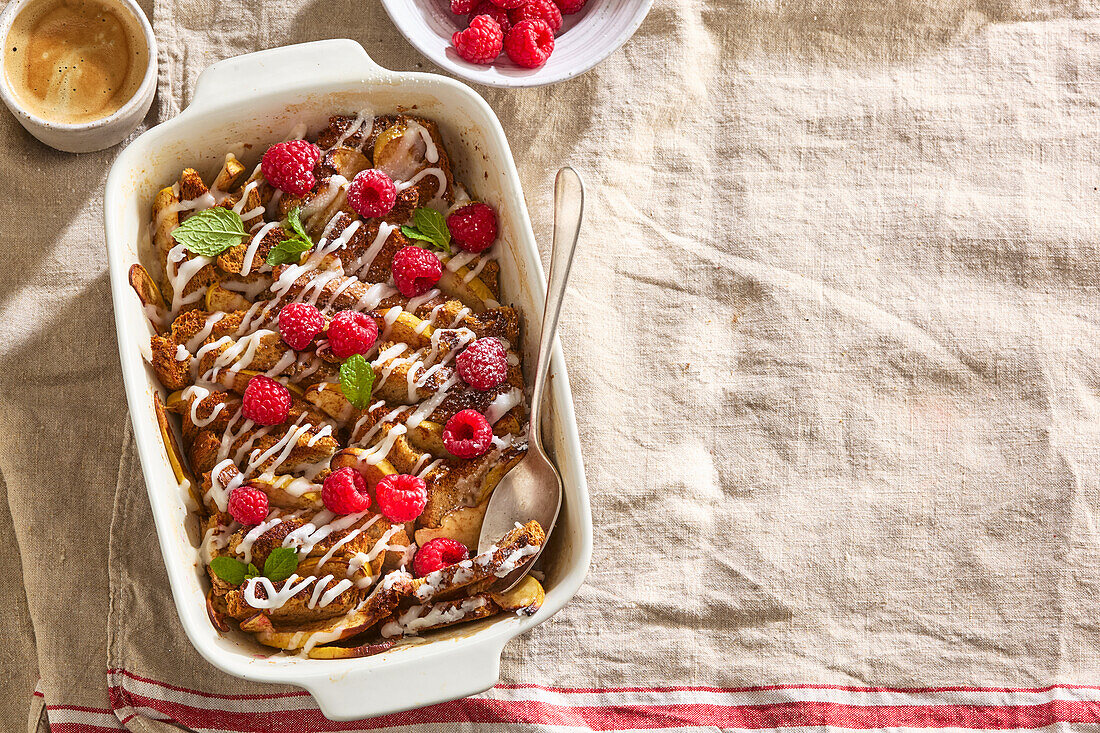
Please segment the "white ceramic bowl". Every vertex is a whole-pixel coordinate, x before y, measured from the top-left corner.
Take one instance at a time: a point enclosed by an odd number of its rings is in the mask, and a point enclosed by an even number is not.
[[[559,346],[553,355],[544,435],[561,468],[565,485],[564,511],[544,556],[546,602],[533,617],[501,616],[453,628],[365,659],[322,660],[276,655],[241,633],[218,634],[207,617],[204,596],[209,585],[197,551],[198,529],[171,469],[155,418],[152,395],[161,390],[145,357],[151,329],[138,298],[128,285],[127,272],[133,263],[153,260],[149,233],[151,201],[157,189],[175,180],[185,165],[212,177],[229,149],[253,165],[258,153],[303,121],[313,133],[325,125],[330,115],[370,108],[380,113],[410,106],[438,123],[460,179],[474,183],[477,196],[498,207],[501,229],[502,302],[516,305],[526,326],[540,323],[545,281],[514,164],[501,126],[487,104],[464,84],[436,75],[395,73],[378,67],[354,40],[329,40],[270,50],[225,60],[210,67],[199,78],[191,105],[179,116],[143,134],[120,154],[107,179],[104,208],[111,283],[125,390],[160,544],[181,623],[200,655],[225,672],[252,680],[293,684],[309,690],[330,719],[347,720],[379,715],[463,697],[488,689],[498,681],[500,656],[506,642],[556,613],[582,585],[591,554],[591,519],[569,385]],[[525,338],[525,365],[535,364],[536,337]]]
[[[449,0],[381,0],[391,19],[408,41],[424,55],[442,68],[469,81],[499,87],[526,87],[546,85],[575,77],[587,71],[615,51],[633,35],[649,11],[653,0],[590,0],[579,13],[564,16],[564,25],[555,42],[555,48],[546,64],[536,69],[527,69],[517,65],[503,55],[491,65],[472,64],[462,59],[451,45],[452,33],[466,27],[466,17],[452,15],[449,11]]]
[[[61,151],[79,153],[101,150],[115,145],[124,140],[144,118],[150,107],[156,91],[158,50],[153,30],[144,12],[134,0],[114,0],[123,12],[127,12],[136,18],[141,27],[148,52],[148,63],[141,83],[136,93],[121,107],[109,116],[83,123],[71,124],[50,121],[25,110],[9,86],[5,70],[0,69],[0,98],[28,132],[45,144]],[[32,0],[11,0],[0,15],[0,39],[6,39],[16,15]]]

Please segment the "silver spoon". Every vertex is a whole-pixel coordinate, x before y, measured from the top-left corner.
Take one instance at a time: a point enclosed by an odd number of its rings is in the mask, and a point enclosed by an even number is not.
[[[547,455],[542,445],[541,426],[542,405],[560,312],[576,246],[583,213],[584,195],[583,183],[577,172],[569,166],[558,171],[555,182],[555,214],[553,242],[543,320],[532,389],[527,456],[500,481],[493,493],[487,508],[478,544],[478,552],[484,552],[518,523],[523,524],[533,519],[539,522],[548,538],[555,524],[561,505],[563,486],[559,472]],[[499,581],[494,589],[505,590],[519,582],[534,565],[537,554],[531,560]]]

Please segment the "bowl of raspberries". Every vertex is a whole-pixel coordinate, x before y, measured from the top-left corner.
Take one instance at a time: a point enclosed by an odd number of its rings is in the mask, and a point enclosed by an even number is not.
[[[587,71],[616,50],[634,33],[648,12],[652,0],[381,0],[400,32],[423,54],[442,68],[469,81],[499,87],[539,86],[569,79]]]

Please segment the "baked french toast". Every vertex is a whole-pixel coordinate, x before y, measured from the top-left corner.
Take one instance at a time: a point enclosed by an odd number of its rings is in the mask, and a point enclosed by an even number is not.
[[[487,552],[472,556],[489,498],[502,477],[526,455],[527,409],[520,353],[520,319],[514,309],[500,303],[500,270],[493,253],[498,234],[495,212],[457,181],[437,126],[430,120],[406,114],[376,115],[334,116],[318,135],[273,144],[251,170],[231,153],[209,184],[191,167],[153,198],[151,234],[159,268],[132,267],[129,279],[153,325],[150,365],[168,394],[154,399],[173,470],[193,496],[203,532],[200,552],[212,584],[206,602],[212,624],[221,631],[238,628],[266,646],[319,658],[345,658],[378,653],[405,637],[504,612],[534,613],[544,601],[543,587],[531,576],[506,594],[495,591],[497,581],[535,558],[546,537],[538,522],[516,527]]]

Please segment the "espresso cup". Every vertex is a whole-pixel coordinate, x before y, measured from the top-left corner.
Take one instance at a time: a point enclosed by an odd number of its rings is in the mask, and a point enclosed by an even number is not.
[[[125,100],[110,98],[111,102],[98,117],[95,111],[81,115],[73,111],[85,108],[81,94],[94,103],[89,94],[108,94],[108,89],[86,87],[81,90],[79,66],[88,60],[72,53],[49,56],[50,68],[32,68],[29,64],[47,64],[41,55],[35,58],[28,54],[18,55],[19,47],[13,36],[13,27],[19,18],[18,35],[22,36],[28,18],[45,17],[46,12],[63,14],[46,18],[67,32],[88,34],[92,28],[79,28],[79,23],[64,15],[67,5],[81,5],[80,0],[11,0],[0,15],[0,37],[4,42],[0,73],[0,98],[28,132],[46,145],[62,151],[79,153],[105,149],[122,141],[144,119],[154,98],[157,74],[157,48],[152,28],[144,13],[134,0],[96,0],[86,3],[106,7],[119,21],[114,33],[123,33],[134,57],[126,60],[132,65],[135,59],[145,60],[144,69],[135,66],[128,75],[124,92],[112,90],[115,94],[133,91]],[[56,71],[49,80],[52,103],[31,95],[32,79],[38,80]],[[60,33],[45,34],[48,43],[63,50],[65,45],[54,40]],[[72,72],[75,86],[70,90],[62,69]],[[111,63],[114,56],[100,53],[99,62]],[[65,66],[54,69],[52,65],[64,57]]]

